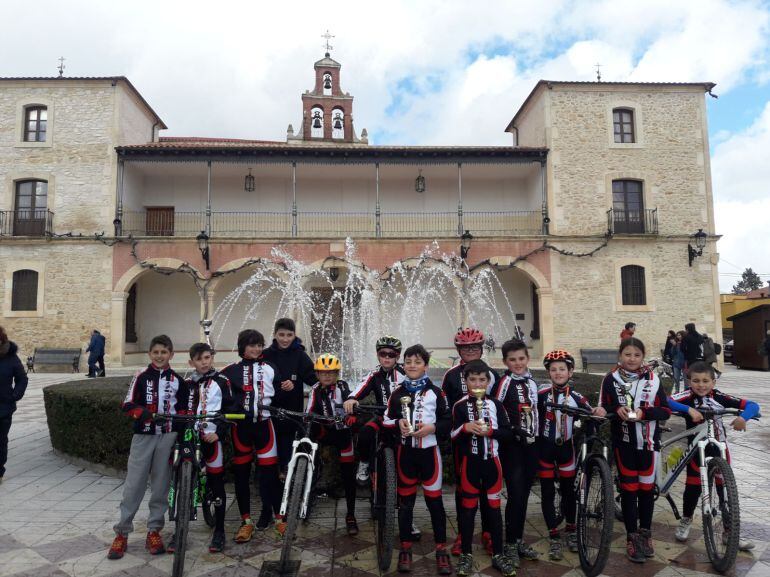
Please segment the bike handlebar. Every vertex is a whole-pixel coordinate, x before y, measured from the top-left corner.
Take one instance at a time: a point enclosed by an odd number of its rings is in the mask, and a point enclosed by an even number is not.
[[[209,421],[213,421],[217,420],[224,421],[245,420],[246,415],[241,413],[222,413],[194,414],[179,414],[157,413],[153,413],[151,418],[159,420],[180,421],[184,422]]]
[[[336,416],[330,416],[320,415],[313,413],[309,413],[294,411],[286,409],[258,404],[257,408],[261,410],[266,410],[280,419],[289,419],[307,421],[325,422],[332,423],[340,422],[343,418]]]
[[[728,408],[720,408],[722,409],[705,407],[691,407],[702,414],[705,417],[711,417],[725,415],[729,415],[740,416],[743,411],[742,409]],[[763,416],[759,412],[757,415],[753,416],[751,420],[759,420]],[[685,417],[688,413],[674,412],[678,416]]]
[[[385,405],[368,405],[356,404],[353,414],[363,413],[367,413],[379,415],[383,415],[387,411],[388,407]],[[335,403],[335,408],[342,408],[345,406],[339,403]]]
[[[595,415],[589,410],[581,407],[574,407],[569,405],[557,404],[559,403],[545,402],[545,407],[556,409],[578,418],[583,419],[606,420],[606,417]]]

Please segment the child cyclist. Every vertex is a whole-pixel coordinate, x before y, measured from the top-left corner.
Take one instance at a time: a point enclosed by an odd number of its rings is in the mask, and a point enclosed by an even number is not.
[[[278,471],[278,458],[275,429],[268,410],[260,409],[257,405],[270,406],[274,395],[274,383],[281,381],[274,366],[263,359],[264,337],[258,330],[246,329],[239,333],[237,341],[238,353],[242,360],[224,368],[220,373],[230,381],[235,402],[246,415],[245,420],[236,423],[232,429],[233,452],[233,472],[236,498],[241,518],[241,525],[234,538],[237,543],[245,543],[252,539],[255,527],[251,518],[250,482],[251,463],[256,452],[259,474],[259,490],[262,502],[262,509],[256,526],[257,530],[266,530],[275,517],[277,531],[282,534],[286,526],[279,516],[280,501]]]
[[[195,343],[189,350],[190,359],[189,364],[194,370],[188,382],[189,388],[188,409],[190,413],[203,415],[211,413],[222,414],[239,410],[234,405],[229,381],[214,368],[214,351],[208,343]],[[225,544],[224,524],[226,505],[226,495],[224,487],[224,474],[222,438],[228,425],[221,422],[204,421],[200,423],[198,430],[202,440],[202,450],[206,463],[206,484],[215,500],[215,525],[209,548],[210,552],[222,552]]]
[[[713,367],[702,361],[691,364],[689,371],[689,382],[690,388],[669,398],[668,403],[671,410],[680,413],[684,413],[688,430],[704,420],[699,409],[705,408],[712,409],[732,408],[741,410],[741,414],[731,422],[731,427],[737,431],[746,431],[747,421],[759,414],[759,405],[752,401],[731,396],[716,389],[716,373]],[[695,459],[691,460],[687,468],[686,486],[683,497],[683,515],[675,534],[677,540],[686,542],[691,528],[693,515],[701,493],[700,465],[698,454]],[[714,415],[715,435],[721,441],[727,443],[726,428],[720,415]],[[752,549],[755,543],[740,538],[739,549],[745,551]],[[719,450],[713,445],[706,448],[707,456],[719,456]],[[726,452],[727,462],[731,461],[729,447]]]
[[[375,346],[379,364],[374,370],[367,374],[350,395],[344,404],[345,412],[352,415],[357,404],[370,394],[374,394],[374,404],[381,406],[386,406],[391,394],[404,380],[404,367],[398,362],[402,347],[401,341],[394,336],[384,336],[378,339]],[[382,418],[374,417],[367,422],[359,429],[357,445],[359,464],[355,479],[362,484],[366,483],[369,475],[369,463],[374,445],[375,434],[381,429]]]
[[[512,438],[501,443],[500,459],[508,493],[508,498],[505,510],[505,538],[504,553],[518,568],[520,557],[531,560],[538,559],[539,553],[523,542],[523,534],[530,490],[537,473],[538,460],[535,442],[538,422],[538,386],[528,369],[530,359],[527,345],[521,340],[513,339],[503,343],[501,351],[507,370],[495,386],[491,395],[502,403],[514,432]]]
[[[170,457],[177,437],[170,421],[153,422],[153,413],[175,414],[184,407],[187,395],[183,378],[170,368],[169,363],[174,354],[173,343],[167,335],[158,335],[151,340],[148,354],[151,362],[148,367],[135,375],[129,386],[122,410],[135,420],[134,428],[120,508],[120,518],[113,528],[116,534],[108,553],[108,559],[120,559],[125,555],[128,534],[133,531],[133,520],[143,499],[149,478],[151,492],[147,525],[148,531],[145,546],[153,556],[166,552],[160,533],[164,525],[168,502],[167,498],[171,474]]]
[[[450,409],[468,392],[463,375],[463,368],[466,363],[481,359],[485,337],[482,331],[474,328],[462,328],[454,335],[454,342],[459,358],[459,362],[445,373],[441,387],[447,398]],[[491,534],[487,531],[485,514],[486,508],[486,494],[481,494],[482,542],[488,554],[492,554]],[[458,534],[450,552],[456,556],[461,555],[461,536]],[[453,445],[452,449],[455,468],[455,487],[459,486],[460,480],[457,476],[459,470],[457,453]],[[499,379],[497,373],[490,369],[491,380],[488,393]],[[460,493],[456,491],[455,496],[456,512],[461,511]]]
[[[618,416],[611,423],[611,437],[619,478],[622,511],[627,535],[626,555],[632,562],[641,563],[654,556],[651,533],[654,502],[655,460],[660,447],[660,428],[656,422],[670,418],[667,398],[659,379],[653,370],[644,364],[645,347],[642,341],[634,337],[629,337],[620,342],[618,367],[606,375],[602,383],[600,403],[607,413]]]
[[[348,536],[355,536],[359,532],[355,515],[355,500],[356,496],[354,455],[352,433],[348,427],[314,423],[311,429],[311,437],[320,444],[336,447],[339,452],[339,459],[347,506],[346,525]],[[341,367],[340,359],[331,354],[322,354],[315,360],[314,369],[319,382],[312,387],[306,411],[307,414],[316,414],[331,417],[335,416],[350,393],[348,384],[339,378]]]
[[[412,567],[412,523],[418,483],[422,484],[425,501],[430,514],[436,547],[437,572],[441,575],[450,575],[452,570],[446,546],[446,515],[442,499],[442,462],[437,439],[447,435],[451,426],[451,419],[445,396],[428,378],[427,373],[430,355],[423,346],[418,344],[407,348],[404,354],[405,381],[390,395],[384,426],[397,432],[400,436],[396,460],[398,476],[398,492],[400,500],[399,517],[399,532],[401,547],[398,562],[398,572],[410,572]]]
[[[460,465],[460,487],[462,507],[459,514],[462,553],[457,563],[456,572],[459,577],[470,575],[473,571],[472,545],[476,513],[480,493],[486,493],[488,502],[487,521],[493,546],[492,565],[505,577],[512,577],[517,575],[513,560],[503,555],[501,506],[502,472],[499,456],[499,443],[513,435],[504,407],[498,400],[486,395],[487,388],[491,379],[488,366],[481,359],[466,364],[463,369],[464,377],[470,393],[459,400],[452,409],[453,425],[451,436],[457,448]]]
[[[573,417],[557,409],[547,407],[546,402],[591,410],[590,406],[586,398],[575,390],[571,382],[575,366],[575,361],[571,354],[564,350],[553,350],[544,357],[543,364],[549,374],[551,384],[540,388],[538,395],[538,415],[539,421],[537,447],[539,461],[538,465],[541,489],[542,509],[550,537],[549,558],[553,560],[563,560],[562,543],[555,506],[555,479],[558,473],[562,507],[564,511],[568,546],[571,552],[577,552],[576,527],[576,498],[573,481],[576,474],[576,458],[573,437]],[[601,417],[606,413],[599,407],[592,410],[594,414]]]

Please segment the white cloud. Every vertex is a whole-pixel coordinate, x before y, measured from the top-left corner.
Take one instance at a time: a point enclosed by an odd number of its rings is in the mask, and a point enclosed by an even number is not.
[[[768,240],[768,232],[770,209],[770,195],[748,202],[715,200],[715,215],[718,234],[725,234],[718,244],[718,251],[722,260],[719,266],[720,273],[740,273],[746,268],[750,267],[757,273],[761,274],[764,281],[770,280],[770,240]],[[732,287],[741,277],[730,274],[720,274],[720,291],[731,292]]]

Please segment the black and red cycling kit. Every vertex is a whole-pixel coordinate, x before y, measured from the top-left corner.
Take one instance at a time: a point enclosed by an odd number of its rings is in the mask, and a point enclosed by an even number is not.
[[[176,414],[185,410],[188,397],[187,386],[183,378],[169,367],[159,368],[151,363],[148,367],[136,373],[132,379],[121,409],[135,420],[133,427],[135,434],[152,435],[173,432],[176,427],[169,421],[160,421],[156,423],[152,419],[152,413],[165,414]]]

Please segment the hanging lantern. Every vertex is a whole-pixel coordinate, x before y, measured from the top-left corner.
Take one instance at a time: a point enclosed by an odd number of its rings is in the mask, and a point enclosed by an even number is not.
[[[426,189],[426,182],[425,178],[422,174],[421,169],[418,170],[418,176],[415,181],[415,188],[416,192],[420,193],[424,193]]]
[[[251,168],[249,168],[249,173],[245,176],[244,187],[245,192],[253,192],[255,189],[255,179],[251,172]]]

